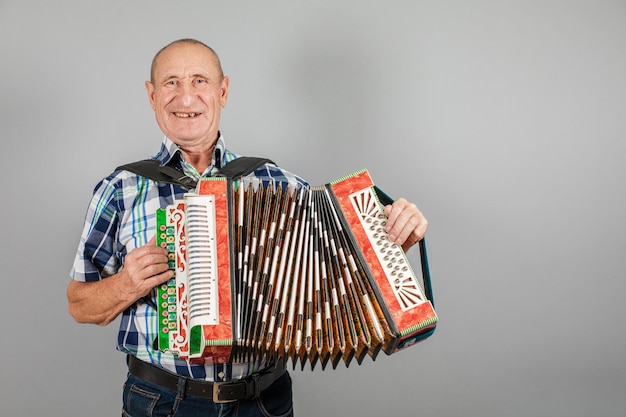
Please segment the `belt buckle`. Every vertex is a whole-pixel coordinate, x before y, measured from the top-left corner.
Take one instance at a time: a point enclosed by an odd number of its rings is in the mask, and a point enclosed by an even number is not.
[[[223,381],[221,382],[213,382],[213,402],[217,404],[228,403],[234,402],[238,400],[234,399],[222,400],[219,397],[219,392],[220,388],[222,385],[226,385],[230,383],[232,383],[232,381]]]

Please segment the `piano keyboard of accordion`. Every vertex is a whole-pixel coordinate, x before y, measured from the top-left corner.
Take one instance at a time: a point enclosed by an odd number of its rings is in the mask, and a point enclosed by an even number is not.
[[[429,336],[436,326],[437,317],[402,249],[387,240],[383,208],[367,171],[361,171],[324,186],[295,189],[283,184],[267,185],[254,181],[233,186],[232,180],[220,177],[201,180],[196,191],[157,213],[157,244],[168,248],[174,278],[158,288],[159,348],[194,362],[218,363],[247,361],[262,364],[272,361],[291,361],[304,367],[308,361],[313,369],[318,360],[324,368],[330,362],[334,368],[342,359],[347,367],[354,358],[359,364],[367,354],[375,359],[380,350],[391,354]],[[422,274],[429,275],[425,247],[420,245]]]

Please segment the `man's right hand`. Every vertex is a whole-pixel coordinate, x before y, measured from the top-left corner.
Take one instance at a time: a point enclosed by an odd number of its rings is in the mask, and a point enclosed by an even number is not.
[[[123,276],[124,292],[130,296],[134,301],[145,296],[150,292],[152,288],[166,281],[172,276],[172,272],[168,270],[168,262],[167,251],[163,248],[156,246],[156,239],[154,236],[146,245],[136,248],[127,254],[124,260],[124,265],[119,274]]]
[[[119,273],[95,282],[84,282],[72,280],[67,287],[68,308],[70,313],[75,320],[80,323],[91,323],[101,325],[107,325],[117,317],[123,311],[139,299],[149,294],[152,288],[168,280],[174,273],[168,269],[168,262],[167,251],[163,248],[156,246],[154,236],[146,245],[134,249],[127,254],[124,260],[124,266]]]

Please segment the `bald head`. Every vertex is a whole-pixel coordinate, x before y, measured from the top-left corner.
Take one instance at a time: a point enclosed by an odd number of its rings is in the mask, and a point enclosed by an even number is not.
[[[223,72],[219,58],[216,52],[212,48],[200,41],[193,39],[189,38],[185,38],[174,41],[164,47],[157,52],[152,61],[151,68],[151,81],[154,85],[155,79],[155,74],[159,59],[165,51],[178,46],[187,45],[195,45],[200,46],[206,49],[210,54],[213,58],[214,63],[219,72],[220,76],[223,77]]]

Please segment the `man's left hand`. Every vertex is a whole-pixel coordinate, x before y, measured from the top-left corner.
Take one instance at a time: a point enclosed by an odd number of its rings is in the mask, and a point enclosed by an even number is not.
[[[416,205],[403,198],[398,198],[393,204],[385,206],[385,214],[388,218],[386,228],[386,230],[389,236],[389,240],[401,246],[405,252],[422,239],[426,233],[428,225],[428,221]]]

